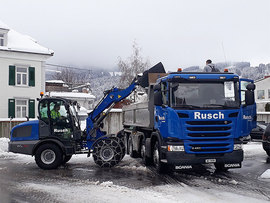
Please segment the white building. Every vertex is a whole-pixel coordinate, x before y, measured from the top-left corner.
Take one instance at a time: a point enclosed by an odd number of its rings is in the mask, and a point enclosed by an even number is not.
[[[255,93],[255,98],[257,105],[257,110],[258,112],[262,112],[265,111],[265,105],[266,103],[270,103],[270,77],[268,76],[265,77],[265,78],[255,81],[256,88]]]
[[[0,118],[17,117],[23,117],[27,116],[33,118],[37,116],[37,105],[36,98],[40,97],[40,92],[45,90],[45,61],[53,55],[53,51],[38,44],[35,40],[28,36],[19,33],[9,27],[0,21],[0,67],[1,71],[0,78],[0,89],[1,93],[0,102]]]

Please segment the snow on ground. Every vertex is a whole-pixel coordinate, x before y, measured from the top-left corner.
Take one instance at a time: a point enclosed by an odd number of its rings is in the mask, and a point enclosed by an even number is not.
[[[245,158],[251,157],[256,155],[258,154],[265,153],[264,149],[263,151],[262,143],[260,142],[250,142],[247,144],[243,145],[244,154]]]
[[[19,187],[26,192],[39,192],[48,193],[59,201],[70,202],[128,202],[132,203],[143,202],[204,202],[247,202],[262,202],[262,200],[258,200],[256,199],[226,192],[221,192],[214,189],[195,189],[185,185],[186,184],[167,185],[144,188],[145,189],[133,189],[122,186],[114,185],[112,181],[100,182],[83,181],[79,182],[41,183],[25,183],[20,185]]]
[[[41,182],[38,180],[27,182],[18,183],[18,188],[24,192],[30,192],[45,193],[52,197],[58,201],[67,202],[136,202],[186,202],[253,202],[263,202],[263,199],[257,199],[254,197],[238,194],[224,190],[215,189],[214,187],[192,187],[180,182],[172,184],[167,184],[156,186],[145,187],[140,189],[136,189],[117,185],[113,181],[99,182],[100,181],[95,182],[88,180],[76,180],[78,179],[69,181],[64,180],[54,181],[45,181]],[[16,161],[16,163],[34,163],[34,158],[30,156],[12,153],[8,153],[8,143],[9,139],[5,138],[0,138],[0,158],[8,158],[12,161]],[[245,155],[251,156],[257,153],[262,153],[263,151],[260,143],[251,143],[244,146]],[[126,166],[124,165],[116,166],[123,169],[132,170],[139,170],[143,172],[148,172],[147,168],[132,162]],[[73,164],[86,162],[86,155],[74,155],[70,162]],[[270,178],[270,169],[260,176],[263,178]],[[237,182],[232,180],[231,184],[236,186]],[[77,168],[73,170],[86,170],[83,168]],[[129,159],[129,157],[125,157],[125,159]]]
[[[270,169],[269,169],[265,171],[260,177],[264,179],[270,179]]]

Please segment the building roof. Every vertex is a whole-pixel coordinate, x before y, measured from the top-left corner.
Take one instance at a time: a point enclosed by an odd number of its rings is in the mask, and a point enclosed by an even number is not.
[[[256,83],[257,83],[267,79],[270,79],[270,76],[266,76],[263,78],[261,78],[253,82]]]
[[[88,93],[74,92],[48,92],[50,93],[46,93],[51,97],[60,97],[73,99],[80,98],[90,99],[94,99],[97,98],[93,95]]]
[[[49,55],[53,55],[54,53],[54,51],[45,47],[44,47],[37,43],[38,42],[29,36],[19,33],[12,29],[7,26],[7,25],[0,21],[0,29],[3,29],[8,31],[7,34],[7,46],[0,46],[0,50],[8,51],[23,52],[36,54]]]
[[[64,84],[65,82],[61,80],[46,80],[46,83],[51,83]]]

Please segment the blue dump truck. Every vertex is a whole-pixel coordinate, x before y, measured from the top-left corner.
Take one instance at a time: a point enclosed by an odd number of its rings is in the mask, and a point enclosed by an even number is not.
[[[238,75],[226,71],[217,73],[193,72],[182,72],[180,71],[166,74],[161,63],[156,65],[156,68],[164,70],[157,73],[154,71],[147,73],[148,81],[142,85],[147,91],[148,101],[132,104],[123,108],[123,121],[124,129],[122,133],[125,137],[125,143],[128,152],[131,157],[141,157],[145,165],[153,165],[158,172],[162,172],[169,168],[177,170],[194,168],[197,164],[214,164],[217,170],[221,170],[225,171],[231,168],[240,168],[243,160],[243,152],[242,147],[243,141],[250,133],[252,129],[256,127],[256,105],[254,101],[254,92],[255,86],[252,80],[244,79],[240,79]]]

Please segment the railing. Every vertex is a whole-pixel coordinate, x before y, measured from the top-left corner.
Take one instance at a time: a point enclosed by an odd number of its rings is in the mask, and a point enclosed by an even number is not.
[[[270,123],[270,112],[257,112],[257,121],[264,121],[266,123]]]

